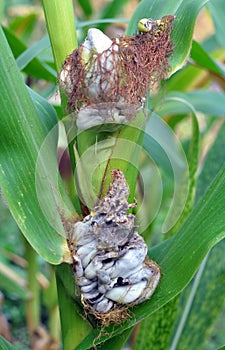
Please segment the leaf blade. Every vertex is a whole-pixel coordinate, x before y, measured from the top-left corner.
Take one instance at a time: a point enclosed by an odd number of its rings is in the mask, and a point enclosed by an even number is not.
[[[44,127],[36,110],[29,95],[5,38],[0,28],[0,45],[2,54],[0,59],[1,63],[0,72],[1,81],[0,88],[2,92],[0,97],[1,103],[0,134],[1,134],[0,155],[0,183],[9,206],[14,217],[26,238],[38,253],[45,259],[53,264],[57,264],[61,261],[65,244],[65,235],[60,216],[59,210],[56,211],[55,221],[58,228],[58,233],[46,217],[42,210],[36,191],[36,167],[40,149],[46,137],[47,128],[51,125],[57,125],[57,119],[51,108],[45,112],[48,117],[51,121]],[[49,170],[58,172],[56,155],[57,133],[53,133],[51,139],[48,144],[49,148],[47,156],[44,160],[42,169],[48,178]],[[43,193],[49,201],[49,206],[57,207],[54,203],[54,196],[49,189],[50,182],[47,186],[48,191],[43,187]]]
[[[38,78],[39,79],[44,79],[55,83],[56,79],[54,72],[50,68],[49,66],[45,65],[37,58],[33,58],[26,66],[22,67],[21,67],[27,75]],[[8,28],[3,27],[3,30],[6,37],[13,53],[14,57],[19,59],[20,54],[21,55],[28,50],[25,44],[12,33],[10,31]]]
[[[220,283],[225,280],[224,259],[224,253],[225,239],[215,246],[209,253],[204,260],[195,278],[191,284],[184,292],[181,297],[180,309],[185,310],[183,313],[179,312],[175,328],[179,328],[174,333],[174,337],[172,342],[171,349],[181,348],[196,347],[202,349],[206,341],[206,334],[208,335],[216,318],[224,303],[224,283]],[[197,202],[201,198],[205,191],[206,186],[213,177],[222,167],[224,163],[224,156],[223,151],[225,143],[225,124],[223,124],[211,149],[208,154],[198,181],[197,192]],[[196,318],[198,321],[196,324]]]

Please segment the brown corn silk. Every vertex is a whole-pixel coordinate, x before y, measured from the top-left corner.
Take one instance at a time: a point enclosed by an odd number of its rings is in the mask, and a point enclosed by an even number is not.
[[[143,98],[146,94],[149,88],[157,86],[161,80],[165,79],[170,69],[168,58],[173,50],[173,45],[170,38],[170,34],[173,26],[174,16],[169,15],[164,17],[159,21],[155,23],[150,31],[132,36],[125,36],[113,39],[113,42],[110,48],[98,54],[92,50],[88,61],[85,63],[82,57],[83,44],[69,56],[67,58],[63,66],[63,70],[68,68],[69,77],[72,84],[72,92],[68,94],[68,105],[70,110],[75,112],[79,111],[80,107],[84,107],[98,103],[117,102],[121,101],[133,105],[140,106]],[[98,96],[93,97],[90,92],[89,87],[95,80],[99,80],[98,89]]]

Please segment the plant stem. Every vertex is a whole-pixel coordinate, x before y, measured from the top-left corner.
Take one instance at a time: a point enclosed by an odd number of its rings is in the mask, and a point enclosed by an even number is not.
[[[73,5],[72,0],[42,0],[45,15],[47,26],[52,48],[57,71],[59,72],[66,57],[68,55],[74,50],[76,49],[77,45],[76,31],[74,17]]]
[[[49,319],[48,324],[49,328],[49,332],[51,336],[57,344],[59,344],[61,339],[60,334],[60,327],[59,310],[58,305],[57,290],[55,273],[55,269],[50,265],[49,264],[50,273],[49,282],[50,282],[48,287],[44,291],[44,303],[48,310]]]
[[[49,319],[49,331],[51,336],[56,342],[58,345],[60,342],[60,323],[59,310],[58,306],[56,306],[50,310]]]
[[[24,239],[25,253],[26,258],[28,263],[27,270],[27,286],[31,296],[27,299],[26,304],[26,314],[28,330],[30,335],[31,342],[32,344],[32,337],[35,329],[39,326],[40,318],[40,291],[39,284],[37,280],[38,265],[37,260],[37,254],[30,245],[27,240]]]
[[[75,25],[73,5],[72,0],[42,0],[48,32],[50,38],[55,64],[58,73],[61,69],[65,59],[71,52],[77,48],[77,44],[76,29]],[[67,100],[65,93],[60,90],[62,110],[63,116],[66,112]]]
[[[76,33],[76,29],[74,17],[74,13],[73,4],[72,0],[42,0],[48,32],[50,39],[57,72],[61,70],[63,63],[65,59],[70,53],[76,49],[78,45],[77,40]],[[67,104],[67,98],[64,92],[60,89],[62,112],[63,116],[67,114],[66,110]],[[73,146],[69,145],[69,151],[71,159],[72,167],[74,170],[74,157],[72,147]]]

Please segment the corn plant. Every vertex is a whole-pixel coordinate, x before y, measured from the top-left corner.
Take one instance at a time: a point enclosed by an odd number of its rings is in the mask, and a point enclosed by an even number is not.
[[[90,30],[84,44],[78,42],[72,0],[42,0],[48,35],[27,49],[13,35],[9,28],[0,27],[0,185],[8,206],[25,240],[27,267],[27,280],[12,279],[4,263],[0,268],[2,288],[18,288],[19,296],[27,301],[27,324],[33,349],[40,320],[40,288],[36,278],[38,270],[38,256],[48,263],[50,284],[48,289],[47,304],[51,314],[49,327],[52,338],[59,344],[57,306],[60,314],[62,349],[121,349],[126,342],[133,349],[211,349],[210,336],[216,331],[213,326],[224,308],[224,267],[225,207],[224,126],[225,102],[224,87],[225,71],[221,63],[225,59],[224,24],[225,12],[222,0],[186,0],[180,1],[142,0],[133,13],[124,36],[112,40],[102,34],[95,39],[96,31]],[[127,279],[119,277],[109,292],[102,281],[104,302],[90,303],[96,296],[85,291],[83,270],[88,254],[92,254],[97,245],[98,250],[88,258],[88,264],[94,261],[101,266],[98,270],[85,271],[85,280],[92,279],[94,292],[97,280],[105,281],[113,264],[128,252],[132,252],[130,260],[123,266]],[[106,7],[97,23],[89,20],[95,8],[91,1],[78,1],[87,19],[76,24],[80,31],[86,33],[86,26],[95,26],[105,31],[109,15],[113,17],[126,2],[114,0]],[[199,12],[204,11],[213,21],[216,32],[201,43],[193,39],[194,26]],[[50,82],[51,89],[37,93],[25,84],[21,71],[26,75]],[[50,104],[47,98],[59,83],[60,106]],[[39,53],[50,46],[54,63],[38,57]],[[122,243],[107,231],[124,224],[121,237]],[[141,263],[132,265],[141,248],[145,253]],[[216,333],[218,348],[224,345],[225,339],[219,334],[223,331]],[[0,346],[4,349],[14,349],[2,336]],[[116,300],[115,290],[122,287],[126,294]],[[81,247],[86,247],[84,256],[78,254]],[[106,261],[103,270],[101,261],[103,254]],[[94,242],[93,250],[85,243]],[[132,300],[131,291],[136,293]]]

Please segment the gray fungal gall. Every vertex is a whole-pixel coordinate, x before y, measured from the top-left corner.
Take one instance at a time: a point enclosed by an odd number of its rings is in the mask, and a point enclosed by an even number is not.
[[[121,310],[132,305],[138,304],[150,298],[159,283],[160,277],[160,269],[157,263],[147,257],[147,246],[142,238],[135,229],[134,222],[134,215],[126,213],[129,209],[135,206],[135,204],[128,204],[129,189],[124,174],[119,170],[112,170],[112,176],[113,180],[105,197],[97,203],[90,215],[86,216],[83,221],[79,222],[74,225],[73,237],[69,243],[73,260],[75,277],[76,283],[79,288],[82,302],[88,310],[104,323],[107,318],[107,322],[117,322],[116,315],[121,319]]]

